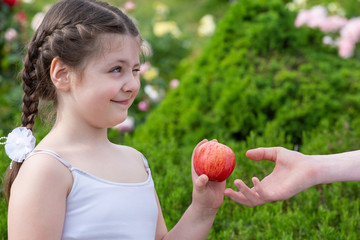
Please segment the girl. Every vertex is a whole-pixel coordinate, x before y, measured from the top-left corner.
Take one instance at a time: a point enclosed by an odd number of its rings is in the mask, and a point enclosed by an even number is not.
[[[5,191],[9,205],[8,214],[8,235],[10,240],[21,239],[29,240],[34,239],[84,239],[88,240],[123,239],[206,239],[218,209],[222,205],[225,181],[220,183],[209,182],[206,175],[198,176],[192,170],[193,186],[192,203],[174,228],[168,233],[162,214],[160,204],[155,191],[150,169],[144,156],[133,148],[112,144],[107,137],[107,128],[114,126],[126,119],[128,110],[139,90],[140,85],[139,78],[141,38],[133,22],[120,10],[105,3],[93,0],[63,0],[52,7],[35,33],[29,45],[22,72],[24,94],[23,103],[22,128],[15,129],[7,138],[5,149],[13,162],[7,173]],[[34,141],[31,132],[38,110],[39,99],[51,100],[56,108],[56,121],[51,130],[29,155],[27,150],[32,148]]]

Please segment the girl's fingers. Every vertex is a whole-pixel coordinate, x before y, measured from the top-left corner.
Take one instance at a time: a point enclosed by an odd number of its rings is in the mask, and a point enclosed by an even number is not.
[[[195,188],[198,192],[202,192],[206,190],[206,186],[209,180],[208,176],[204,174],[203,174],[197,178],[195,182]]]

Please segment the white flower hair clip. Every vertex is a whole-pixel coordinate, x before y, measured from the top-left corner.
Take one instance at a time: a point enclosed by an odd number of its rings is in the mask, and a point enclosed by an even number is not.
[[[7,137],[1,137],[0,140],[5,139],[7,140],[4,142],[0,142],[1,145],[5,145],[5,151],[9,158],[13,161],[21,163],[32,152],[35,147],[36,140],[32,133],[33,132],[25,127],[19,127],[14,129],[11,133],[9,133]],[[10,164],[10,168],[11,170],[12,163]]]

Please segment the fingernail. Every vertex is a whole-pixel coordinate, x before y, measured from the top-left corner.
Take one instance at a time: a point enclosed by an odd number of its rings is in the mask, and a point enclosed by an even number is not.
[[[200,176],[202,182],[206,182],[208,179],[207,175],[204,174]]]

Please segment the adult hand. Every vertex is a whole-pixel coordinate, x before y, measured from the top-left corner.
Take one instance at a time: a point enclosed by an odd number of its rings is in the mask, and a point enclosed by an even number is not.
[[[257,161],[266,160],[273,161],[275,165],[274,171],[260,181],[257,177],[251,178],[254,185],[251,189],[240,179],[235,179],[234,184],[239,188],[239,193],[229,188],[223,193],[234,201],[244,205],[252,207],[264,204],[268,202],[287,199],[317,183],[316,174],[316,168],[312,161],[306,155],[280,147],[274,147],[272,148],[258,148],[247,151],[246,156],[250,159]]]

